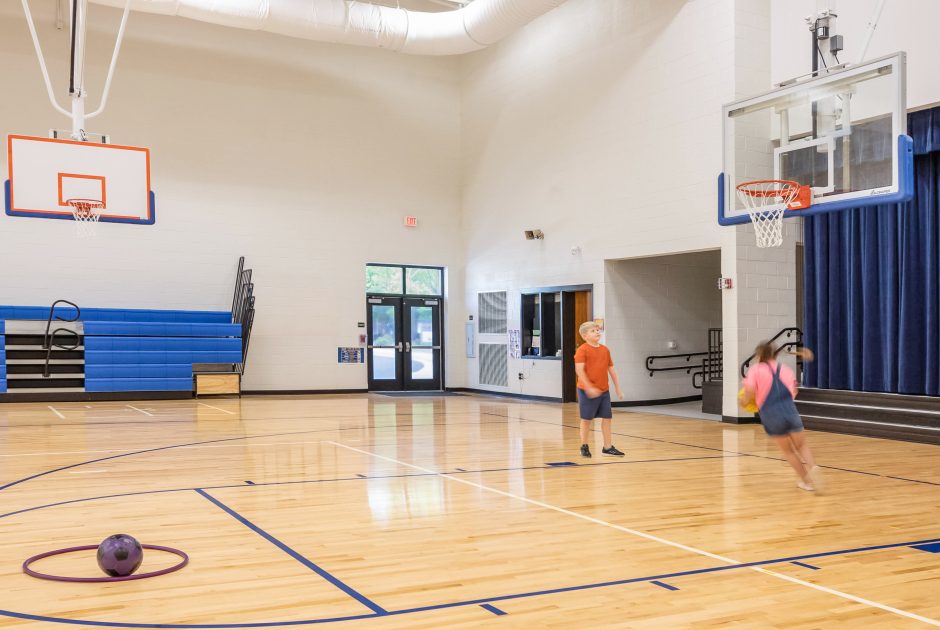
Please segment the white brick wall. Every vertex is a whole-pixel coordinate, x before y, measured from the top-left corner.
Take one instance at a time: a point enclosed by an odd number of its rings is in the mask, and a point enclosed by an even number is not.
[[[466,305],[474,314],[477,291],[507,289],[515,305],[521,288],[582,284],[594,285],[594,316],[614,322],[603,261],[718,248],[724,236],[715,219],[715,178],[721,167],[721,104],[733,99],[734,32],[732,0],[701,0],[694,2],[650,2],[646,0],[570,0],[500,44],[462,59],[463,231],[467,250]],[[527,361],[534,376],[520,384],[510,380],[510,391],[559,397],[561,389],[560,363]],[[623,349],[616,358],[618,365],[640,365],[648,353]],[[545,241],[524,241],[522,230],[536,228],[545,231]],[[520,371],[521,365],[510,362],[510,376]],[[471,360],[467,375],[472,380],[476,362]],[[580,245],[580,256],[569,252]],[[519,318],[516,305],[510,316]]]
[[[607,317],[604,343],[610,347],[620,377],[626,400],[656,400],[701,394],[692,385],[692,377],[683,371],[656,373],[651,377],[645,367],[645,357],[651,355],[666,355],[681,352],[701,352],[707,350],[707,328],[721,326],[721,293],[715,288],[720,271],[720,251],[715,251],[608,262],[606,287]],[[654,363],[660,367],[681,365],[682,361],[668,360]],[[677,341],[678,350],[667,349],[669,340]],[[694,358],[689,365],[701,366],[701,358]]]
[[[385,51],[316,43],[136,13],[131,16],[106,112],[88,123],[90,130],[110,132],[115,142],[151,147],[157,221],[155,226],[101,224],[96,241],[77,241],[71,222],[0,216],[0,303],[42,305],[64,297],[84,306],[156,308],[229,309],[238,255],[244,255],[253,269],[258,308],[244,383],[245,389],[308,389],[365,388],[367,375],[363,365],[336,365],[336,347],[358,345],[358,321],[365,321],[364,268],[367,261],[445,265],[459,270],[450,274],[452,295],[463,296],[459,226],[459,91],[456,59],[393,55]],[[19,2],[0,5],[0,83],[8,88],[0,102],[0,135],[18,133],[45,136],[50,127],[68,127],[69,121],[50,107]],[[95,5],[86,69],[91,105],[98,101],[120,12]],[[31,3],[60,102],[67,92],[67,33],[54,30],[53,3]],[[463,385],[463,309],[458,297],[458,309],[449,308],[447,381]],[[417,230],[401,226],[406,213],[420,217]],[[6,151],[1,151],[0,172],[6,173]]]

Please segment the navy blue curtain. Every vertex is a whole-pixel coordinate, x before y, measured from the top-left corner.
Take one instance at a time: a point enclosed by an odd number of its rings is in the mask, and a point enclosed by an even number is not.
[[[816,351],[817,361],[805,365],[804,384],[808,387],[940,396],[940,189],[940,107],[908,114],[908,132],[914,139],[915,197],[908,203],[877,206],[804,218],[804,344]],[[870,144],[860,149],[880,154],[883,142],[877,148]]]

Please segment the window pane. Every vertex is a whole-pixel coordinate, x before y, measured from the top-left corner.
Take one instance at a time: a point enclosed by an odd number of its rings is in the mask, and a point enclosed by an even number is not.
[[[433,350],[429,349],[417,349],[411,351],[411,378],[416,380],[434,379],[434,362]]]
[[[402,268],[398,267],[374,266],[367,265],[366,270],[366,293],[402,294]]]
[[[438,269],[407,268],[406,293],[412,295],[442,295],[442,271]]]
[[[393,346],[396,344],[395,319],[395,307],[390,305],[372,305],[372,344],[375,346]]]
[[[372,358],[373,362],[372,366],[373,380],[391,380],[396,379],[396,375],[395,348],[374,348]]]
[[[410,311],[411,319],[411,343],[413,347],[428,347],[433,346],[433,311],[431,307],[418,307],[412,306]]]

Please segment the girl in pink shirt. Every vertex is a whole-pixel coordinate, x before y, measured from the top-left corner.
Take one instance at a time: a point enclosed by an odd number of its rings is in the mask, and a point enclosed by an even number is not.
[[[755,401],[760,411],[759,417],[764,430],[777,444],[787,461],[799,476],[798,488],[810,491],[822,489],[822,480],[819,467],[815,465],[812,453],[805,439],[802,422],[794,402],[797,391],[795,375],[790,368],[779,363],[774,359],[778,349],[771,343],[763,342],[754,350],[758,363],[750,368],[743,384],[743,403]],[[803,354],[808,360],[812,360],[812,351],[805,350]]]

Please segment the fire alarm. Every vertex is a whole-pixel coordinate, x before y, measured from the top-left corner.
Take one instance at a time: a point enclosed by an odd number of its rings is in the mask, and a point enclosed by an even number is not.
[[[717,283],[717,287],[719,290],[726,289],[733,289],[733,283],[731,278],[730,278],[719,277]]]

